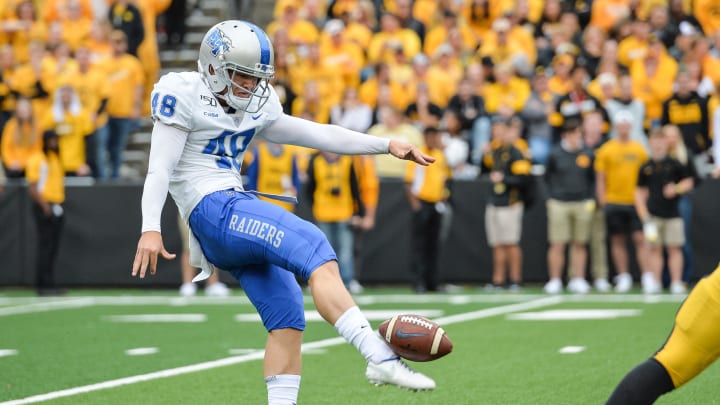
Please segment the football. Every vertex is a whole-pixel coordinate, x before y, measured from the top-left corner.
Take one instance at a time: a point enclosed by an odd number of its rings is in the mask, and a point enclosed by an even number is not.
[[[394,352],[408,360],[418,362],[432,361],[444,356],[452,351],[453,345],[446,333],[437,323],[422,316],[411,314],[401,314],[383,322],[379,327],[379,333]]]

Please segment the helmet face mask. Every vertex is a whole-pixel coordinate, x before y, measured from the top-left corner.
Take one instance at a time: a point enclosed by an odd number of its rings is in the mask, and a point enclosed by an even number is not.
[[[207,84],[216,97],[224,101],[230,106],[236,109],[252,113],[258,112],[267,101],[270,95],[269,80],[274,76],[274,55],[271,43],[265,32],[251,23],[235,20],[222,22],[211,28],[205,36],[201,44],[198,63],[199,70],[203,75]],[[251,78],[255,79],[252,86],[248,86]]]

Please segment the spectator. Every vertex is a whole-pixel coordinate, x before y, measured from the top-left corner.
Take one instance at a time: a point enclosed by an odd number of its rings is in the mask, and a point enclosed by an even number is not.
[[[92,27],[93,19],[84,16],[81,2],[78,0],[71,0],[67,2],[67,13],[65,17],[61,17],[59,22],[61,29],[62,40],[68,45],[72,52],[75,52],[80,45],[89,37]]]
[[[661,128],[654,128],[649,137],[651,156],[651,160],[640,168],[637,188],[635,194],[635,206],[643,225],[644,236],[649,246],[647,265],[649,271],[643,274],[643,291],[648,294],[659,293],[662,289],[661,277],[663,266],[663,247],[667,250],[669,272],[671,281],[670,292],[674,294],[685,294],[686,288],[682,281],[683,263],[682,246],[685,244],[682,219],[679,210],[679,197],[692,189],[693,185],[692,175],[683,164],[669,156],[668,140]]]
[[[71,12],[70,9],[72,7],[71,3],[76,2],[79,4],[81,12],[80,14],[82,18],[92,20],[94,17],[94,12],[92,0],[46,0],[43,5],[43,9],[44,13],[43,18],[45,23],[50,24],[66,19]]]
[[[691,237],[692,223],[692,191],[679,196],[679,208],[680,214],[683,220],[685,242],[682,248],[683,256],[683,281],[690,282],[694,276],[694,265],[695,263]],[[682,135],[678,127],[674,125],[667,125],[662,128],[669,145],[669,155],[684,165],[688,173],[692,175],[694,188],[701,184],[701,179],[693,161],[683,141]]]
[[[55,287],[55,262],[59,249],[59,244],[64,222],[64,210],[62,205],[65,199],[64,174],[59,154],[59,140],[57,134],[53,131],[46,131],[43,136],[43,146],[41,150],[34,153],[29,158],[27,166],[26,177],[29,192],[33,202],[33,211],[36,224],[37,236],[36,287],[39,295],[58,295],[63,293]]]
[[[604,208],[599,205],[596,192],[595,177],[592,184],[595,190],[593,193],[595,204],[591,225],[590,246],[590,269],[593,280],[593,288],[599,292],[608,292],[613,288],[608,281],[607,232]],[[584,146],[593,153],[593,161],[599,149],[605,141],[602,130],[603,116],[598,112],[593,112],[586,115],[582,123],[582,127]]]
[[[612,123],[613,117],[617,117],[620,111],[626,111],[630,113],[633,118],[633,126],[631,130],[631,139],[640,142],[647,148],[648,146],[647,137],[643,128],[643,122],[645,122],[645,107],[642,101],[633,97],[632,86],[632,78],[627,74],[622,74],[619,79],[619,92],[617,97],[606,102],[606,108]],[[613,126],[610,132],[610,137],[614,139],[617,135]]]
[[[596,179],[596,193],[599,205],[605,209],[607,231],[610,237],[611,256],[617,273],[615,290],[620,293],[628,293],[632,287],[633,281],[629,271],[629,262],[626,244],[626,235],[630,235],[634,242],[637,258],[637,262],[642,273],[647,272],[646,259],[646,248],[641,224],[634,206],[634,195],[637,184],[637,175],[641,166],[647,161],[647,153],[644,146],[630,137],[633,117],[628,112],[622,111],[615,118],[615,127],[618,137],[607,141],[597,152],[595,161]]]
[[[635,60],[642,58],[646,54],[651,32],[651,28],[649,22],[645,20],[636,20],[631,23],[631,35],[618,43],[618,62],[624,67],[629,68]]]
[[[425,40],[426,29],[425,24],[417,19],[413,15],[413,0],[395,0],[395,14],[401,26],[406,29],[409,29],[416,33],[422,44]]]
[[[2,128],[13,113],[15,97],[13,96],[10,84],[12,81],[16,63],[12,46],[5,44],[7,45],[0,45],[0,133],[2,133]]]
[[[414,31],[402,27],[397,17],[389,13],[383,13],[380,22],[380,30],[374,34],[367,49],[368,62],[383,62],[392,63],[393,53],[392,43],[400,43],[405,55],[409,60],[421,51],[421,44],[420,39]]]
[[[423,131],[425,144],[421,149],[426,154],[436,159],[432,165],[425,167],[417,165],[407,165],[405,175],[405,188],[412,212],[411,253],[411,271],[415,275],[414,286],[415,292],[421,293],[439,291],[437,270],[439,254],[440,234],[443,214],[446,210],[446,201],[449,194],[446,183],[451,176],[450,167],[446,164],[443,152],[442,137],[437,128],[429,127]]]
[[[449,42],[451,31],[458,30],[464,47],[468,49],[475,49],[477,46],[477,41],[472,29],[468,26],[459,22],[457,14],[449,9],[442,10],[442,18],[441,22],[430,29],[424,42],[423,51],[426,55],[434,55],[438,48],[443,44]]]
[[[333,107],[330,112],[330,123],[360,132],[366,132],[372,123],[372,117],[373,113],[370,107],[358,99],[358,94],[356,88],[352,87],[347,87],[343,93],[343,98],[341,102]]]
[[[529,83],[524,79],[515,76],[513,68],[511,65],[503,63],[495,66],[494,70],[495,82],[487,86],[485,94],[486,110],[489,114],[493,115],[497,114],[506,119],[521,111],[530,95],[531,91]]]
[[[45,61],[46,52],[43,44],[39,42],[33,42],[29,45],[30,53],[30,61],[17,67],[12,76],[12,80],[9,84],[12,92],[17,95],[31,99],[34,111],[45,111],[50,107],[49,96],[49,91],[52,90],[52,81],[56,78]]]
[[[398,111],[389,105],[381,108],[378,112],[379,123],[373,126],[368,130],[368,134],[390,139],[394,139],[410,143],[417,146],[422,145],[422,135],[420,131],[411,124],[403,123],[402,119]],[[391,156],[383,155],[374,155],[378,176],[385,177],[402,178],[405,172],[405,167],[404,162],[398,163]]]
[[[111,35],[111,40],[113,48],[113,58],[103,61],[103,68],[108,78],[111,91],[106,110],[109,116],[108,124],[109,134],[107,143],[99,147],[108,151],[110,163],[110,177],[116,180],[120,175],[120,170],[123,160],[123,155],[129,135],[137,124],[141,111],[144,77],[141,64],[137,58],[127,53],[127,39],[122,31],[114,30]],[[155,100],[152,104],[152,108],[157,108],[156,104],[159,100]],[[102,160],[97,165],[106,164]]]
[[[581,52],[579,58],[579,63],[583,64],[587,67],[589,75],[596,78],[597,72],[601,60],[603,45],[607,40],[607,34],[601,29],[594,26],[590,26],[583,31]]]
[[[90,49],[91,55],[91,61],[94,65],[100,63],[106,59],[112,58],[113,52],[113,48],[110,42],[110,35],[112,28],[108,20],[95,20],[92,25],[90,35],[84,44]]]
[[[2,147],[0,151],[3,165],[7,170],[6,175],[10,178],[24,178],[29,158],[42,150],[42,130],[38,119],[37,119],[29,99],[20,97],[17,101],[14,114],[5,125],[2,136]]]
[[[592,111],[599,111],[603,116],[606,123],[608,122],[607,112],[602,106],[599,100],[589,94],[585,88],[585,84],[588,78],[587,69],[582,65],[576,63],[571,70],[571,77],[572,85],[570,91],[565,96],[559,97],[555,103],[554,113],[550,116],[550,121],[554,129],[554,140],[559,140],[561,129],[565,121],[572,120],[582,120],[583,116]],[[607,124],[604,124],[604,131],[607,131]]]
[[[417,85],[415,101],[408,106],[404,113],[404,115],[409,121],[411,123],[421,130],[427,127],[438,127],[443,115],[443,109],[431,101],[429,89],[426,83],[421,82]]]
[[[339,101],[344,87],[342,72],[330,63],[330,60],[323,59],[320,50],[320,46],[316,43],[306,46],[306,57],[299,58],[299,60],[289,66],[290,82],[293,91],[298,97],[302,97],[307,82],[312,81],[316,82],[321,96],[324,102],[333,105]]]
[[[589,24],[592,26],[596,26],[608,32],[616,26],[616,24],[628,18],[631,15],[630,2],[619,2],[615,0],[593,0],[592,5],[591,16]]]
[[[353,253],[353,233],[351,227],[351,219],[356,213],[360,216],[364,216],[364,207],[361,200],[358,181],[351,156],[336,154],[322,151],[313,155],[309,161],[307,176],[307,194],[317,226],[324,232],[333,248],[337,253],[341,277],[346,288],[350,289],[352,280],[355,280]]]
[[[3,23],[3,30],[7,36],[7,41],[12,47],[15,53],[15,59],[20,65],[30,61],[31,45],[35,43],[45,43],[48,38],[48,27],[45,22],[40,19],[34,1],[26,0],[18,3],[15,9],[15,15],[11,18]]]
[[[321,95],[319,83],[313,80],[307,80],[304,85],[304,89],[297,98],[294,99],[291,110],[293,115],[299,115],[305,113],[307,113],[312,121],[325,124],[329,123],[330,109],[330,104],[328,100]]]
[[[108,17],[113,30],[118,30],[124,33],[127,45],[125,51],[131,55],[138,57],[138,48],[144,40],[146,35],[141,13],[138,7],[137,7],[128,0],[115,0],[110,6]]]
[[[410,97],[407,92],[401,85],[390,80],[390,69],[387,63],[379,63],[374,66],[374,75],[362,83],[358,89],[358,95],[360,100],[372,108],[375,109],[380,101],[386,102],[399,109],[405,109],[410,102]],[[382,90],[388,93],[386,97],[379,97]]]
[[[47,111],[41,121],[41,125],[44,131],[52,131],[56,133],[60,149],[59,156],[66,176],[91,176],[90,168],[87,163],[85,137],[93,133],[93,125],[88,111],[82,105],[75,89],[68,83],[60,83],[54,95],[54,99],[51,110]]]
[[[530,34],[524,28],[517,26],[513,26],[512,20],[505,18],[498,18],[492,22],[492,30],[485,36],[482,44],[478,52],[479,58],[487,58],[491,60],[494,65],[508,63],[512,64],[516,60],[522,60],[524,64],[530,66],[534,65],[536,58],[536,52],[535,45]]]
[[[442,149],[444,152],[445,160],[452,173],[452,177],[456,179],[473,179],[477,177],[478,172],[477,168],[469,164],[469,155],[468,132],[463,130],[460,116],[455,110],[445,110],[441,123],[442,127]]]
[[[80,99],[81,105],[88,111],[93,127],[93,133],[85,138],[87,162],[95,178],[107,178],[105,149],[101,146],[107,145],[108,139],[108,118],[106,109],[111,89],[102,70],[98,65],[91,62],[92,55],[90,49],[84,45],[77,49],[75,56],[78,66],[78,71],[67,78],[76,90]]]
[[[585,271],[587,264],[587,244],[590,238],[593,212],[595,208],[592,160],[592,153],[583,147],[581,128],[577,123],[570,122],[563,128],[562,141],[551,152],[546,167],[545,178],[549,188],[549,198],[547,202],[548,234],[550,245],[548,252],[548,262],[549,280],[544,289],[546,293],[555,294],[562,292],[563,286],[561,278],[565,260],[565,251],[567,244],[571,243],[572,257],[570,277],[567,287],[570,292],[583,295],[591,290],[585,276]]]
[[[186,0],[172,0],[167,8],[160,17],[161,24],[164,28],[165,38],[165,44],[167,48],[174,49],[178,49],[181,45],[185,43],[185,36],[187,33],[187,21],[189,8]],[[202,14],[201,4],[201,0],[196,0],[192,6],[192,14]]]
[[[566,54],[558,54],[552,60],[552,75],[548,82],[548,88],[555,98],[559,98],[567,95],[574,86],[570,73],[575,64],[575,60],[572,55]]]
[[[480,95],[476,94],[471,81],[466,78],[460,80],[458,87],[458,92],[452,96],[448,103],[447,108],[456,112],[460,119],[462,129],[466,131],[473,131],[478,120],[486,116],[484,101]],[[485,134],[487,138],[490,134]],[[485,131],[489,130],[486,126]]]
[[[301,188],[300,171],[298,165],[298,158],[296,148],[289,145],[275,144],[263,141],[259,141],[251,151],[251,159],[246,173],[247,177],[247,189],[278,196],[283,196],[296,199]],[[273,203],[291,212],[295,212],[295,203],[275,198],[270,198],[260,195],[260,199]]]
[[[512,131],[508,130],[508,123],[497,123],[493,133],[499,143],[498,147],[489,152],[490,168],[489,176],[491,189],[488,196],[488,203],[485,214],[485,225],[488,242],[493,252],[493,260],[492,289],[504,288],[507,278],[509,268],[510,290],[516,290],[521,287],[522,279],[522,254],[519,244],[522,231],[523,204],[521,198],[522,188],[525,184],[530,173],[530,163],[525,157],[522,151],[514,145],[515,140]]]
[[[359,84],[360,72],[365,62],[365,57],[363,51],[357,44],[346,39],[343,34],[345,27],[341,20],[330,20],[326,24],[320,39],[320,49],[321,59],[325,60],[333,69],[341,72],[344,88],[351,87],[356,88]]]
[[[536,69],[532,84],[532,91],[527,101],[520,114],[525,124],[528,142],[533,162],[540,164],[545,164],[550,152],[552,145],[552,128],[548,121],[548,117],[551,113],[553,109],[553,97],[548,88],[548,80],[546,71],[541,67]]]
[[[296,2],[291,2],[284,2],[281,15],[269,24],[266,31],[269,36],[273,37],[276,31],[282,27],[287,29],[289,39],[293,47],[302,47],[317,43],[319,36],[318,28],[312,23],[301,18],[299,14],[300,8]]]
[[[675,80],[677,69],[677,63],[666,53],[662,44],[658,39],[651,36],[647,54],[642,58],[635,61],[630,68],[634,97],[642,101],[645,105],[646,113],[644,127],[647,130],[653,126],[659,125],[663,115],[663,102],[672,96],[673,92],[672,84]]]
[[[674,124],[680,129],[684,143],[693,157],[708,150],[710,146],[710,141],[708,133],[709,129],[709,121],[707,107],[707,100],[699,96],[695,90],[690,79],[689,73],[686,69],[682,69],[677,73],[676,83],[677,89],[673,95],[663,103],[662,114],[662,125]]]

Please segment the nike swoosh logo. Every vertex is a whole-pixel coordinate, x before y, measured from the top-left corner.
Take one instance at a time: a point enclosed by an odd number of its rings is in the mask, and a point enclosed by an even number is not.
[[[422,337],[428,335],[425,333],[404,333],[401,328],[396,331],[396,337],[401,338]]]
[[[255,116],[250,117],[254,120],[255,120],[259,119],[262,115],[262,113]]]

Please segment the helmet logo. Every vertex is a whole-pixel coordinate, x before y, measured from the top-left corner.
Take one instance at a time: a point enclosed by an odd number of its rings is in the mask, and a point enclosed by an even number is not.
[[[224,34],[219,28],[217,28],[209,33],[207,37],[206,42],[210,48],[210,51],[213,56],[217,56],[222,54],[228,51],[233,45],[231,39]]]

